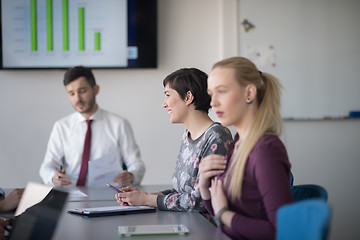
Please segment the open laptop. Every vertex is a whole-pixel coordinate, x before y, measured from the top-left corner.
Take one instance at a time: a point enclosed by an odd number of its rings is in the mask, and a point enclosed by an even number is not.
[[[15,214],[16,216],[13,222],[7,239],[12,240],[20,240],[24,239],[33,240],[51,239],[55,230],[55,229],[69,193],[60,191],[48,186],[36,183],[28,183],[21,199],[17,210]]]

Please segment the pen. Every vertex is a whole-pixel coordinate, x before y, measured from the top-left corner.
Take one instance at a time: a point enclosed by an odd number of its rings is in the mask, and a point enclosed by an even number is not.
[[[63,165],[60,165],[60,169],[59,172],[61,173],[63,169]],[[58,175],[58,179],[61,179],[60,175],[59,177]]]
[[[117,192],[118,193],[120,193],[123,192],[112,185],[108,183],[106,185],[110,188]]]

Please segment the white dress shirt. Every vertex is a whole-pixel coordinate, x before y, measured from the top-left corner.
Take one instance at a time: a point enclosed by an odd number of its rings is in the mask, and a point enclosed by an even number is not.
[[[123,118],[99,108],[95,114],[89,118],[93,120],[91,125],[92,135],[91,142],[90,157],[89,161],[95,160],[111,153],[116,157],[119,163],[119,174],[122,170],[123,163],[126,165],[127,169],[133,176],[132,184],[139,184],[143,177],[145,170],[145,166],[140,157],[140,152],[135,140],[131,126],[127,120]],[[53,184],[52,179],[56,170],[60,170],[61,164],[66,170],[66,175],[71,178],[72,184],[76,185],[80,170],[85,137],[87,129],[86,118],[82,116],[78,111],[72,114],[59,120],[55,123],[50,136],[44,160],[40,168],[40,174],[45,184]]]

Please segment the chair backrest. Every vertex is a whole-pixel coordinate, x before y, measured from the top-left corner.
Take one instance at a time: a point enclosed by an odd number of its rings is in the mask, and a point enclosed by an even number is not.
[[[328,236],[331,213],[330,208],[327,203],[323,200],[319,199],[309,199],[282,206],[277,212],[277,225],[276,240],[326,240]]]
[[[313,198],[320,198],[326,201],[328,200],[328,195],[326,189],[319,185],[312,184],[300,185],[293,185],[294,181],[294,176],[292,172],[290,170],[290,177],[289,182],[290,180],[290,185],[293,197],[295,202],[298,201]]]
[[[290,170],[290,184],[292,187],[294,180],[294,176],[292,172]]]
[[[320,198],[325,201],[329,200],[328,199],[328,195],[326,189],[321,186],[313,184],[308,184],[306,185],[296,185],[290,186],[291,188],[292,194],[295,202],[298,201],[308,199],[316,198]]]

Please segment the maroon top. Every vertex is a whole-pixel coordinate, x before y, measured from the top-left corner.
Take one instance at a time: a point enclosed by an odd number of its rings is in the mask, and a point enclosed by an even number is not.
[[[231,222],[231,228],[224,226],[221,227],[222,231],[234,239],[275,239],[276,227],[276,212],[280,206],[293,202],[289,181],[290,177],[290,164],[285,147],[279,138],[274,135],[264,135],[258,141],[249,155],[246,166],[243,181],[241,202],[237,200],[233,201],[228,197],[229,210],[236,213]],[[237,133],[234,140],[230,146],[227,154],[228,164],[230,164],[231,158],[234,150],[234,146],[239,137]],[[211,214],[214,215],[210,200],[204,200],[204,205]],[[224,182],[224,190],[226,195],[229,196],[228,188],[229,184]],[[229,168],[227,168],[226,172],[218,177],[223,180]]]

